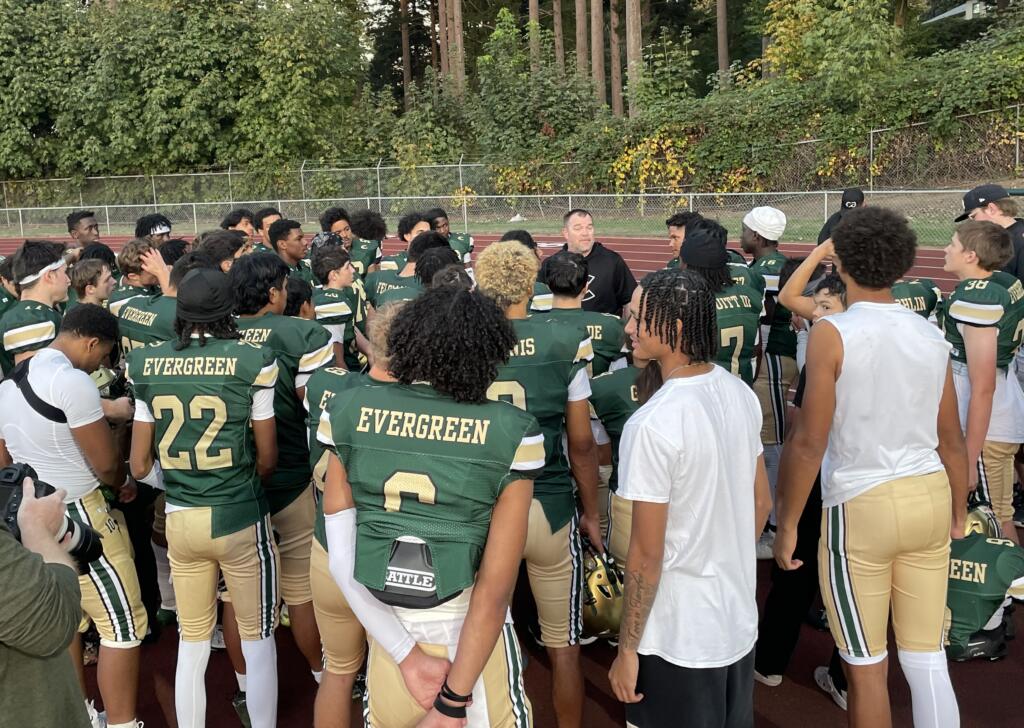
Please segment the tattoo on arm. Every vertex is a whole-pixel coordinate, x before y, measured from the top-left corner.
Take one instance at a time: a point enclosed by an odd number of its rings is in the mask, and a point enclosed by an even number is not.
[[[626,649],[636,650],[643,634],[657,590],[660,579],[660,563],[658,564],[643,564],[640,569],[626,570],[625,581],[624,608],[620,628],[620,645]]]

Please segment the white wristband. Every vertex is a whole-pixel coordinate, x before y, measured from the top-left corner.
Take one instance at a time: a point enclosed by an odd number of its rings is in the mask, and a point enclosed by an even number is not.
[[[325,526],[328,548],[330,572],[360,623],[373,638],[392,658],[397,665],[404,660],[415,646],[415,641],[398,619],[391,608],[378,600],[361,584],[354,579],[356,531],[356,513],[353,507],[340,512],[325,516]]]
[[[147,475],[140,479],[138,481],[160,490],[165,490],[165,486],[161,467],[160,466],[159,461],[154,458],[153,466]]]

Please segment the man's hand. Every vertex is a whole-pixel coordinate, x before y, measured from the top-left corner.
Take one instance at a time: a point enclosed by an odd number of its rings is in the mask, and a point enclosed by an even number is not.
[[[406,687],[415,702],[425,709],[430,710],[437,695],[440,691],[451,665],[447,659],[429,656],[416,645],[399,666]]]
[[[122,397],[114,400],[105,399],[101,400],[101,406],[105,417],[111,424],[122,424],[128,422],[134,418],[134,405],[129,397]]]
[[[138,485],[134,479],[128,478],[118,491],[117,496],[120,503],[129,503],[135,500],[138,494]]]
[[[467,719],[451,718],[444,716],[435,709],[431,708],[427,714],[417,725],[417,728],[462,728],[468,724]]]
[[[596,552],[601,553],[605,551],[600,527],[600,523],[598,514],[588,514],[584,513],[581,517],[579,527],[581,534],[587,538]]]
[[[141,260],[142,270],[153,275],[157,280],[162,290],[166,291],[169,286],[170,274],[170,270],[160,253],[156,249],[151,249],[142,255]]]
[[[620,646],[618,653],[609,671],[609,678],[613,692],[617,699],[624,703],[636,703],[643,700],[643,694],[636,693],[636,689],[639,667],[638,653],[634,650],[624,649]]]
[[[31,478],[25,478],[22,486],[23,490],[22,501],[17,516],[18,525],[24,540],[25,536],[38,537],[45,537],[52,541],[56,542],[56,535],[62,524],[65,511],[64,499],[67,492],[60,488],[54,493],[42,498],[36,498],[34,482]]]
[[[950,536],[951,540],[957,540],[965,538],[965,527],[961,524],[952,524],[950,531]]]
[[[975,492],[979,482],[979,474],[977,465],[970,464],[968,468],[968,492]]]
[[[780,568],[787,571],[795,570],[803,565],[803,561],[792,558],[797,544],[797,533],[789,528],[785,528],[780,525],[777,530],[773,549],[773,553],[776,561]]]

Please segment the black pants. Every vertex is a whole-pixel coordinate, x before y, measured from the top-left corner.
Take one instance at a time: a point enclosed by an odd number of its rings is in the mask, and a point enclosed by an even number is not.
[[[766,599],[755,649],[755,668],[761,675],[784,675],[796,646],[804,619],[819,593],[818,566],[818,550],[822,508],[820,480],[816,480],[798,524],[797,543],[794,558],[803,562],[801,567],[793,571],[786,571],[773,564],[772,571],[772,586]],[[829,672],[838,689],[846,690],[846,681],[838,651],[834,647],[829,666]]]
[[[685,668],[670,663],[656,656],[639,655],[639,672],[636,691],[644,695],[643,701],[626,706],[627,725],[641,728],[754,728],[753,700],[753,650],[737,662],[721,668]]]

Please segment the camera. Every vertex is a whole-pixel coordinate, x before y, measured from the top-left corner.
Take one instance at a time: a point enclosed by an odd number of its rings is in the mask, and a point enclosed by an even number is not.
[[[0,470],[0,517],[13,535],[20,543],[21,535],[17,520],[17,515],[22,502],[23,489],[22,485],[26,476],[33,479],[36,498],[41,498],[56,492],[54,487],[39,480],[33,468],[26,464],[15,464]],[[80,575],[88,573],[90,564],[101,557],[103,553],[102,538],[99,532],[89,526],[78,523],[71,519],[65,513],[61,526],[55,536],[60,541],[70,533],[67,549],[77,562]]]

